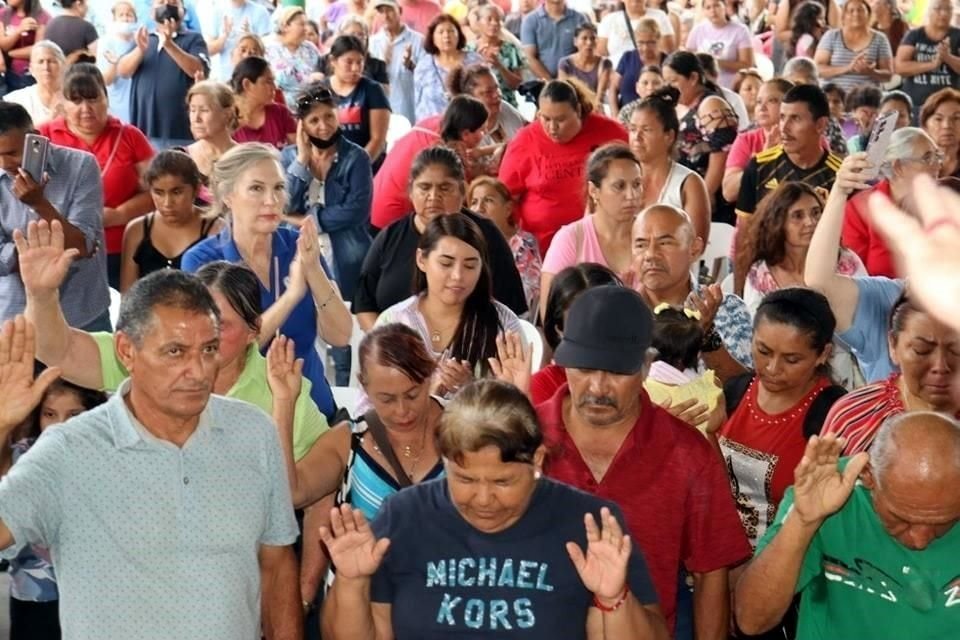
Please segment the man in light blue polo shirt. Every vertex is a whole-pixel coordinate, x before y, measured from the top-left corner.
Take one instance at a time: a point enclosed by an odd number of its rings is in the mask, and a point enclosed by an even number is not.
[[[395,0],[376,0],[372,5],[383,19],[384,26],[370,37],[369,47],[371,56],[381,59],[386,63],[390,89],[389,98],[392,113],[405,116],[411,123],[415,123],[413,68],[423,52],[423,36],[405,24],[402,19],[402,10]]]
[[[115,341],[116,354],[131,375],[107,404],[47,430],[0,482],[0,546],[3,557],[11,557],[28,542],[50,547],[60,588],[60,617],[64,640],[189,639],[259,640],[261,636],[261,578],[265,635],[272,640],[302,637],[297,563],[291,546],[298,533],[276,428],[261,410],[243,402],[211,395],[218,368],[219,311],[209,292],[195,277],[176,270],[163,270],[140,280],[127,292],[122,303]],[[11,380],[10,360],[33,358],[26,322],[20,318],[0,335],[0,398],[18,390]],[[8,436],[17,416],[0,410],[0,436]],[[21,381],[18,396],[28,396]]]
[[[574,35],[577,28],[582,24],[590,22],[586,16],[568,7],[565,0],[545,0],[542,5],[524,17],[521,26],[521,39],[530,68],[540,78],[548,81],[557,77],[560,59],[575,52]]]

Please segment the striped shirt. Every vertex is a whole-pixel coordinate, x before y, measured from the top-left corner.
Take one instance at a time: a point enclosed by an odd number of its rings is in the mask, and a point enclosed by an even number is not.
[[[871,30],[871,39],[867,46],[862,49],[855,51],[848,48],[839,29],[832,29],[823,36],[818,45],[817,52],[825,50],[830,53],[829,66],[834,67],[847,67],[858,55],[865,54],[867,63],[875,67],[890,62],[893,56],[890,43],[885,34],[876,30]],[[844,73],[828,80],[838,85],[845,91],[864,84],[873,86],[878,83],[874,78],[866,74]]]
[[[740,191],[736,204],[737,215],[748,216],[755,212],[760,201],[784,182],[802,182],[814,188],[822,188],[829,191],[832,187],[842,159],[831,152],[825,152],[818,163],[809,168],[800,168],[792,162],[781,144],[756,154],[748,163],[743,174]]]
[[[833,405],[825,420],[821,434],[833,434],[844,437],[847,441],[842,455],[851,456],[869,449],[879,428],[887,418],[902,413],[906,410],[899,387],[900,373],[895,373],[883,381],[861,387],[841,398]]]

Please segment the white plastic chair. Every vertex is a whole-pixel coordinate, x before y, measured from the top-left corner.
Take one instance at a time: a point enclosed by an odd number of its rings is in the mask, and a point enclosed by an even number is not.
[[[400,114],[391,113],[389,121],[386,139],[386,144],[388,153],[396,141],[407,133],[412,129],[412,125],[406,117]]]
[[[535,119],[538,105],[528,100],[523,99],[519,101],[518,110],[525,121],[531,122]]]
[[[351,388],[358,389],[360,385],[358,380],[359,366],[359,347],[360,343],[364,337],[365,333],[359,324],[356,315],[352,315],[353,328],[350,340],[351,354],[351,364],[349,386]]]
[[[330,388],[337,407],[345,409],[351,416],[355,415],[357,405],[361,397],[362,393],[359,388],[349,387],[337,387],[335,386]]]
[[[721,285],[721,292],[725,295],[730,295],[734,293],[734,274],[730,273],[722,280]]]
[[[774,65],[771,59],[764,54],[755,52],[755,67],[763,80],[766,81],[774,77],[775,73]]]
[[[538,329],[530,322],[519,318],[522,335],[526,344],[532,345],[532,353],[531,357],[532,363],[532,372],[538,372],[542,367],[542,363],[544,351],[544,346],[543,339]]]
[[[709,241],[697,264],[698,273],[701,264],[705,264],[710,274],[717,276],[717,280],[721,281],[730,270],[729,254],[735,233],[735,227],[729,224],[718,222],[711,222]],[[721,259],[721,265],[718,271],[713,274],[716,259]]]
[[[116,328],[119,315],[121,300],[121,294],[115,289],[111,287],[109,290],[110,302],[109,309],[109,313],[112,327]]]

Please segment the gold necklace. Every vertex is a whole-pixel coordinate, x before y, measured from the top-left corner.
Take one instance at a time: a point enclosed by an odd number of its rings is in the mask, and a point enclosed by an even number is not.
[[[410,445],[403,445],[401,452],[402,457],[409,459],[412,458],[412,463],[409,469],[405,468],[404,469],[410,479],[414,478],[415,471],[417,467],[425,449],[426,435],[426,422],[423,423],[419,447],[415,456],[413,453],[413,447]],[[377,453],[383,454],[378,445],[374,441],[373,448]]]

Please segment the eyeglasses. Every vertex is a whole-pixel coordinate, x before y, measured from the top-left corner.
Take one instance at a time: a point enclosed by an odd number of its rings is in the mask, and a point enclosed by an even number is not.
[[[946,161],[946,156],[944,152],[938,150],[936,151],[930,151],[917,158],[906,158],[905,161],[911,162],[928,166],[940,166]]]

